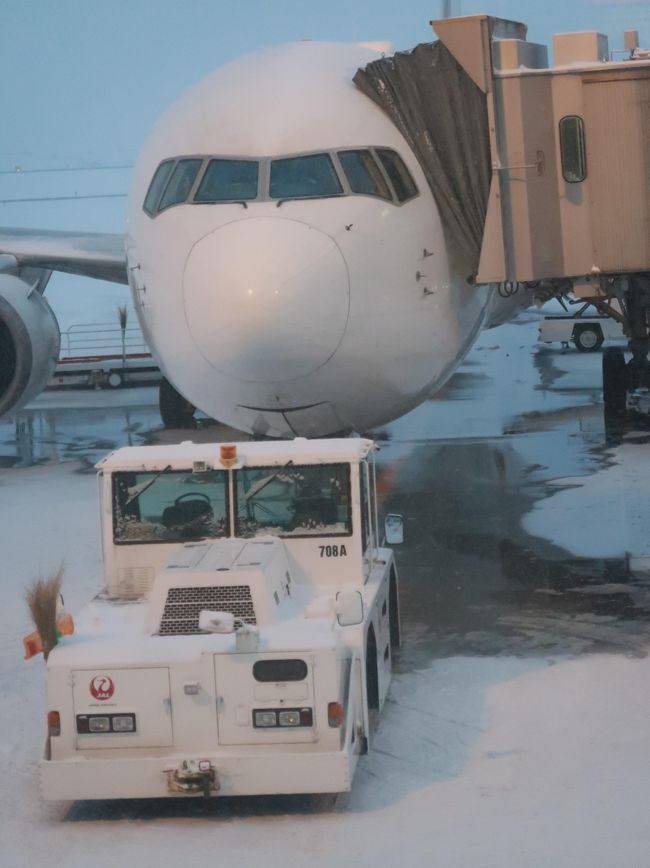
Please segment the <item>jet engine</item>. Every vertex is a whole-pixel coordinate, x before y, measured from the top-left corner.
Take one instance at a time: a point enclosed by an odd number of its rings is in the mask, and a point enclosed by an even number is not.
[[[42,282],[30,283],[18,276],[10,274],[0,274],[0,417],[21,407],[43,390],[54,371],[58,359],[60,346],[60,332],[57,320],[48,303],[40,292]]]

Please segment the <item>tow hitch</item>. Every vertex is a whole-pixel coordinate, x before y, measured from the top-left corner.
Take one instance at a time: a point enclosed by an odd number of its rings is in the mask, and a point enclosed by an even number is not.
[[[178,767],[165,769],[169,791],[191,795],[202,794],[207,797],[213,792],[217,792],[220,788],[216,772],[209,760],[183,760]]]

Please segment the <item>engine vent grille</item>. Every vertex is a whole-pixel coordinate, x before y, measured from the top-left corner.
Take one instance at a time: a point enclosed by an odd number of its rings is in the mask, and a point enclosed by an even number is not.
[[[237,618],[248,624],[257,624],[249,585],[233,585],[231,586],[194,587],[172,588],[168,590],[166,601],[158,633],[162,635],[180,635],[197,634],[201,632],[198,625],[199,615],[202,610],[209,610],[230,612]]]

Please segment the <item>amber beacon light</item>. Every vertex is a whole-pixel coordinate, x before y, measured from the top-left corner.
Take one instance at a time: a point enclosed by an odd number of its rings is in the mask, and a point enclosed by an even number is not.
[[[220,448],[220,462],[224,467],[229,468],[233,466],[237,461],[237,447],[234,445],[222,445]]]

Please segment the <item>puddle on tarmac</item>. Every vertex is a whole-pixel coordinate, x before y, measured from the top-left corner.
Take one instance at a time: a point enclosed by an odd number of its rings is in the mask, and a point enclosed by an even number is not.
[[[143,442],[145,432],[160,424],[157,408],[148,406],[92,408],[62,406],[21,410],[13,420],[0,422],[0,467],[23,467],[48,462],[80,461],[80,467],[91,466],[110,450],[123,445],[138,445]]]
[[[650,614],[650,584],[630,574],[626,559],[593,559],[573,557],[543,539],[527,535],[519,521],[538,499],[550,494],[548,480],[557,476],[547,444],[540,440],[540,461],[532,465],[521,458],[514,438],[495,440],[421,444],[405,460],[385,508],[405,515],[407,542],[396,555],[401,579],[401,608],[406,642],[400,663],[408,668],[430,658],[455,654],[562,654],[606,650],[645,655]],[[609,456],[593,449],[581,471],[589,473],[589,462],[606,463]],[[573,475],[580,473],[573,464]]]

